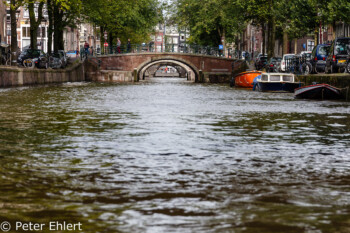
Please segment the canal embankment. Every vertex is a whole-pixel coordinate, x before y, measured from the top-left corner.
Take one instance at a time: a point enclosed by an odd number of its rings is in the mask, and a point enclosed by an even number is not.
[[[304,75],[300,75],[296,77],[296,80],[302,82],[304,86],[305,85],[311,85],[315,83],[325,83],[341,89],[342,89],[342,93],[345,99],[348,101],[350,100],[350,74],[346,73],[336,73],[334,74],[316,74]]]
[[[25,86],[43,84],[59,83],[70,82],[75,82],[90,81],[88,76],[85,75],[85,68],[84,63],[78,62],[73,64],[65,69],[47,69],[27,68],[8,66],[0,66],[0,87],[10,87]]]

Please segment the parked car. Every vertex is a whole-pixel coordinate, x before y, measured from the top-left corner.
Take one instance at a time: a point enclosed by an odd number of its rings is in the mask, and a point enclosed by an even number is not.
[[[311,51],[303,51],[299,54],[302,56],[306,54],[311,54],[313,52]]]
[[[284,54],[281,61],[280,71],[283,72],[285,72],[291,64],[289,63],[295,58],[295,54]]]
[[[41,68],[47,68],[49,67],[48,62],[48,56],[42,51],[38,49],[27,49],[23,51],[22,52],[18,57],[17,60],[17,64],[21,66],[24,66],[34,68],[34,67]]]
[[[65,52],[63,51],[65,50],[58,50],[58,52],[60,56],[60,58],[62,62],[62,67],[60,68],[65,68],[67,66],[68,62],[68,57],[67,57]]]
[[[339,37],[334,40],[329,50],[329,52],[326,61],[326,65],[325,69],[326,73],[335,73],[339,71],[344,72],[345,69],[347,64],[347,59],[350,53],[350,37]]]
[[[71,50],[67,52],[66,55],[67,57],[72,58],[77,58],[79,56],[79,52],[76,50]]]
[[[320,45],[315,46],[311,54],[310,65],[311,63],[312,69],[312,73],[318,73],[323,72],[325,71],[326,61],[330,46],[329,44],[318,44]]]
[[[256,63],[255,68],[258,70],[260,70],[266,66],[267,60],[267,56],[261,56]]]
[[[56,69],[60,68],[64,68],[65,64],[64,63],[64,58],[61,53],[57,52],[58,53],[52,53],[51,56],[50,63],[50,67]]]
[[[247,51],[246,53],[246,51],[242,51],[240,59],[245,60],[246,60]]]
[[[273,57],[269,59],[265,67],[267,72],[278,72],[279,68],[282,58],[280,57]]]
[[[259,53],[256,57],[254,63],[255,68],[257,65],[257,63],[261,56],[268,56],[265,54]]]

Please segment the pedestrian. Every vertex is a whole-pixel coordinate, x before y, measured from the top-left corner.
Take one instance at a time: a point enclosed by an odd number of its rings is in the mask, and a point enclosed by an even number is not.
[[[121,53],[120,46],[121,48],[121,42],[119,38],[117,38],[117,53]]]
[[[127,44],[127,53],[130,53],[131,51],[131,43],[130,39],[128,39]]]
[[[89,47],[90,47],[88,42],[86,40],[84,46],[85,54],[87,56],[89,52]]]

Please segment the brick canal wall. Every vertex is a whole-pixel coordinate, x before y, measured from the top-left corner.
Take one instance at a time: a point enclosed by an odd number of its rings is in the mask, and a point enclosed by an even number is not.
[[[12,87],[30,85],[45,84],[56,83],[73,82],[90,81],[85,76],[85,68],[83,63],[77,63],[70,67],[65,69],[36,69],[24,68],[5,66],[0,66],[0,87]]]
[[[314,82],[321,83],[326,83],[333,86],[340,88],[343,88],[350,87],[350,74],[346,73],[338,73],[336,74],[320,74],[314,75],[316,74],[308,75],[303,75],[297,76],[297,81],[303,82],[305,86],[306,85],[310,85]]]

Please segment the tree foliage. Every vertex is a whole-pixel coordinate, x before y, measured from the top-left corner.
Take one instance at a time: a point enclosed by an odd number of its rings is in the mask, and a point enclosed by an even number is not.
[[[226,33],[227,42],[235,41],[234,37],[238,37],[244,30],[247,22],[257,26],[267,35],[267,46],[270,56],[274,56],[273,55],[275,37],[282,38],[281,35],[285,34],[287,39],[291,40],[302,37],[311,33],[316,33],[320,25],[334,24],[339,21],[350,23],[350,0],[205,0],[201,1],[191,0],[177,0],[173,17],[179,25],[190,27],[191,33],[190,43],[218,45],[221,34],[224,30]]]
[[[173,12],[172,20],[180,26],[190,28],[190,35],[189,42],[198,44],[216,46],[222,43],[221,39],[225,39],[226,42],[232,42],[237,34],[242,31],[245,25],[242,12],[243,12],[242,6],[238,4],[238,1],[226,0],[206,0],[202,1],[192,0],[178,0],[175,5],[176,7]]]
[[[133,43],[138,43],[148,41],[150,34],[153,30],[154,26],[158,23],[161,17],[161,12],[159,2],[156,0],[83,0],[83,12],[85,19],[100,27],[100,32],[108,31],[110,42],[113,42],[113,38],[119,37],[122,41],[126,42],[128,38],[132,39]]]

